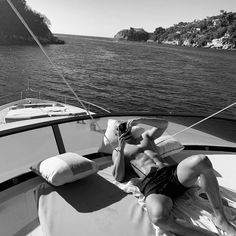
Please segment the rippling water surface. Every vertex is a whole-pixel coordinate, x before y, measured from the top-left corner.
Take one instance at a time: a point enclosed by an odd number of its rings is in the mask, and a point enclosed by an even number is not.
[[[220,50],[167,46],[154,44],[127,42],[116,42],[108,38],[100,38],[63,35],[66,45],[50,45],[45,47],[46,51],[58,67],[77,94],[82,99],[94,103],[114,112],[135,111],[185,113],[208,115],[236,102],[236,51],[228,51]],[[67,87],[37,46],[0,46],[0,105],[20,98],[20,91],[26,89],[29,79],[31,88],[47,94],[47,98],[52,99],[61,96],[74,96]],[[236,106],[221,115],[236,119]],[[7,96],[14,92],[14,96]]]

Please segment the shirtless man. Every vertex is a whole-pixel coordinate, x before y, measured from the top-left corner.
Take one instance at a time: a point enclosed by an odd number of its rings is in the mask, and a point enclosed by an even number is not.
[[[222,229],[230,235],[236,235],[236,227],[231,224],[227,219],[224,212],[221,198],[219,192],[219,186],[210,161],[206,155],[197,155],[189,157],[185,159],[177,165],[171,165],[158,155],[158,150],[154,142],[155,139],[161,136],[168,126],[168,122],[164,119],[150,118],[142,118],[133,120],[127,122],[128,131],[123,134],[118,133],[119,137],[119,147],[114,150],[112,157],[114,165],[113,174],[117,181],[123,181],[125,177],[125,172],[128,167],[132,167],[141,179],[138,185],[140,190],[144,195],[149,216],[152,222],[157,226],[164,230],[183,236],[216,236],[217,234],[195,226],[185,225],[181,224],[178,220],[173,218],[170,213],[172,209],[174,199],[181,195],[190,187],[194,185],[200,175],[200,187],[207,193],[209,201],[212,207],[214,215],[214,222],[217,227]],[[137,137],[132,133],[132,129],[139,124],[151,125],[153,128],[147,130],[141,135]]]

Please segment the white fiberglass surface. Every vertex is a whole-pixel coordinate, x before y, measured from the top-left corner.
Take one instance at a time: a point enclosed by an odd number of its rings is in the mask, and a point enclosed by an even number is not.
[[[0,180],[1,182],[9,178],[19,174],[23,172],[23,173],[29,170],[30,165],[34,164],[43,159],[52,156],[57,155],[58,151],[53,132],[51,127],[47,127],[24,132],[15,134],[0,138],[0,148],[1,152],[0,165]]]
[[[97,152],[101,144],[102,144],[104,132],[107,124],[107,119],[101,119],[101,122],[98,118],[94,121],[98,122],[99,126],[101,126],[102,130],[99,130],[92,120],[87,120],[75,122],[72,122],[59,125],[60,130],[66,151],[69,152],[75,152],[82,155]]]
[[[7,191],[1,193],[0,198],[0,206],[1,210],[0,219],[0,229],[1,227],[0,235],[3,236],[14,236],[12,235],[18,236],[42,236],[44,235],[41,229],[40,224],[38,217],[38,213],[37,204],[35,200],[35,194],[33,190],[34,182],[27,182],[26,184],[22,184],[18,186],[12,188]],[[36,184],[40,182],[35,182]]]

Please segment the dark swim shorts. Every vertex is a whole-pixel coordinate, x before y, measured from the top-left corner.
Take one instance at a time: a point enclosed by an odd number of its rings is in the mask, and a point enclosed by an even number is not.
[[[178,197],[184,193],[188,188],[187,188],[180,183],[177,176],[177,165],[169,165],[171,166],[166,166],[160,169],[156,167],[152,167],[149,173],[142,181],[139,186],[140,191],[144,194],[145,198],[146,197],[151,194],[162,194],[171,198],[172,200]]]

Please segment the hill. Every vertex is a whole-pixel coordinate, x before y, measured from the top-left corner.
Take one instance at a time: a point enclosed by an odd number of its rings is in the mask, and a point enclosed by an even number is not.
[[[228,12],[221,10],[219,15],[206,18],[202,20],[195,20],[192,22],[181,22],[172,26],[168,28],[159,27],[155,29],[154,33],[149,33],[142,29],[131,28],[128,30],[122,30],[115,35],[114,38],[121,40],[139,41],[156,42],[164,44],[179,45],[183,46],[204,47],[214,48],[231,49],[236,48],[236,13]]]
[[[0,45],[19,44],[33,44],[35,43],[33,39],[27,30],[6,1],[0,1]],[[12,2],[26,22],[30,28],[37,37],[42,44],[64,44],[64,41],[59,39],[52,34],[49,28],[50,22],[47,17],[29,8],[25,0],[12,0]]]

